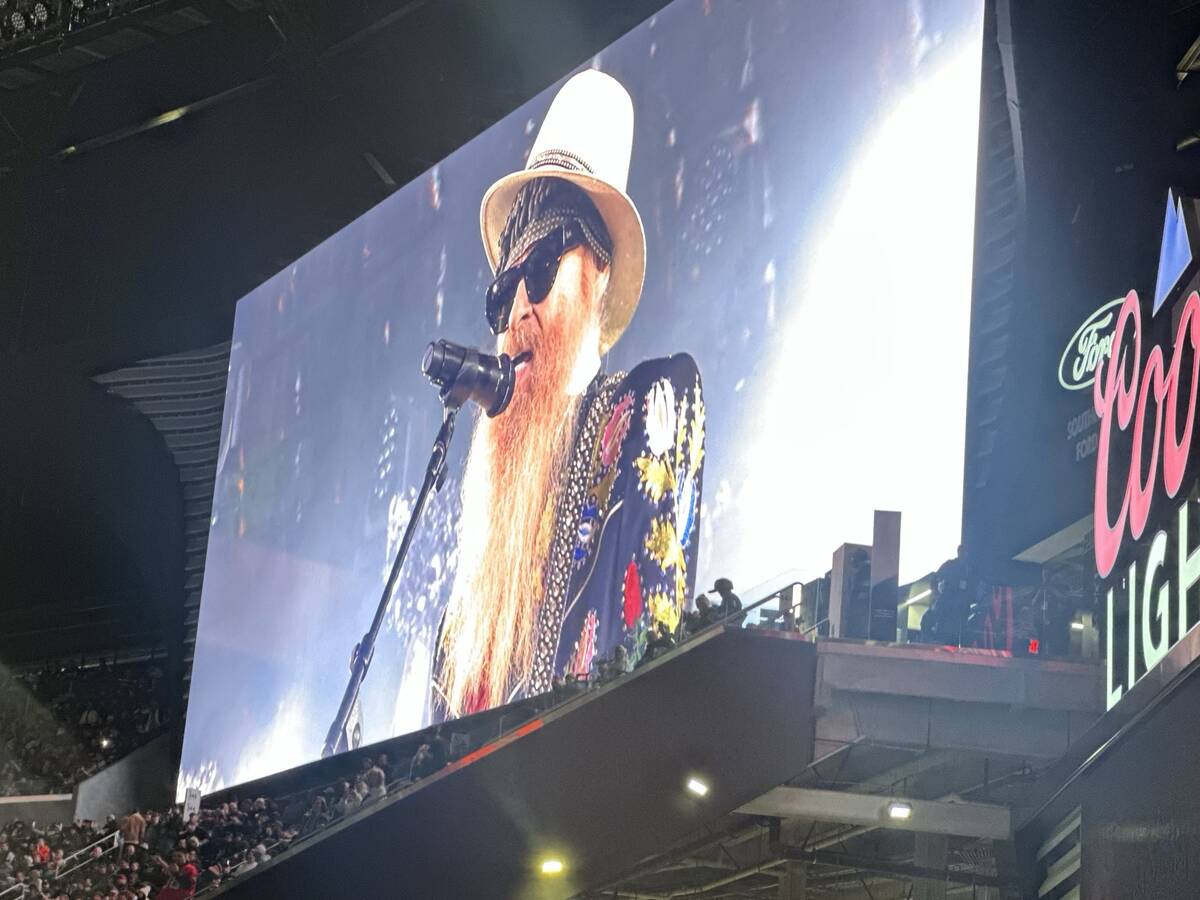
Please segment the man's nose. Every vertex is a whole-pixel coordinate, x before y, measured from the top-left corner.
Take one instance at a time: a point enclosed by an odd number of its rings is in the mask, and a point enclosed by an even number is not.
[[[532,315],[533,315],[533,306],[529,300],[524,279],[518,285],[510,318],[510,327]]]

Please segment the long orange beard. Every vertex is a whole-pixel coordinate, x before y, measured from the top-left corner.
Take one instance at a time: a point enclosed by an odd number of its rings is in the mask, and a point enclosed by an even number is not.
[[[531,666],[545,573],[561,479],[568,455],[580,398],[567,394],[582,334],[522,332],[516,326],[507,335],[506,350],[514,355],[529,348],[534,354],[532,372],[505,412],[495,419],[480,418],[474,433],[463,486],[458,571],[442,631],[442,662],[439,683],[448,716],[455,717],[505,703]]]

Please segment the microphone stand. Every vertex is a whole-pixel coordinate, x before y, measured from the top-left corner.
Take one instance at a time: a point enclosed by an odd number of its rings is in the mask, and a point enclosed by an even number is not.
[[[357,725],[360,690],[372,660],[376,642],[385,615],[419,522],[430,494],[440,489],[444,481],[446,460],[456,417],[463,399],[452,392],[442,391],[444,410],[443,422],[435,439],[423,481],[370,627],[353,651],[350,667],[350,678],[335,718],[329,729],[321,755],[323,759],[357,746],[353,733],[352,719]]]

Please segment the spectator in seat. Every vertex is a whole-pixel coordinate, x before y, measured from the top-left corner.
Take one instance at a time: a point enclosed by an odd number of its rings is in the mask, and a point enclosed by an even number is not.
[[[626,648],[623,644],[618,644],[614,650],[611,668],[612,677],[617,677],[630,671],[629,658],[628,652]]]
[[[355,783],[343,782],[341,795],[336,806],[336,811],[339,816],[345,816],[354,812],[362,805],[363,797],[357,792]]]
[[[363,804],[373,803],[386,797],[386,776],[384,770],[374,764],[365,774],[365,782],[367,786],[367,794]]]
[[[241,856],[241,862],[233,869],[231,874],[235,876],[240,876],[252,870],[257,867],[257,862],[253,850],[244,850]]]
[[[445,767],[449,761],[450,751],[449,742],[443,737],[440,725],[428,740],[421,745],[413,759],[411,775],[412,780],[427,777]],[[572,676],[568,676],[567,681],[569,686],[572,682]]]
[[[296,794],[284,808],[281,818],[284,825],[288,827],[299,827],[303,822],[306,811],[305,799],[303,794]]]
[[[432,751],[429,743],[422,743],[413,758],[410,774],[410,780],[415,781],[427,777],[437,771],[437,767],[434,765]]]
[[[155,900],[182,900],[194,896],[198,874],[196,866],[190,863],[186,863],[178,867],[178,871],[166,886],[155,895]],[[119,897],[119,890],[116,895]]]
[[[305,817],[301,830],[302,834],[308,834],[318,829],[328,822],[330,818],[328,807],[324,796],[318,794],[314,797],[308,812]]]

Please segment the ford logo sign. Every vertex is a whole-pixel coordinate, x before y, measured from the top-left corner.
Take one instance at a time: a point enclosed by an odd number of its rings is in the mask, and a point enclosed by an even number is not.
[[[1060,359],[1058,374],[1060,385],[1067,390],[1081,390],[1093,385],[1096,368],[1100,361],[1110,356],[1112,348],[1112,332],[1117,308],[1124,302],[1124,298],[1118,298],[1097,309],[1077,330],[1068,343]]]

